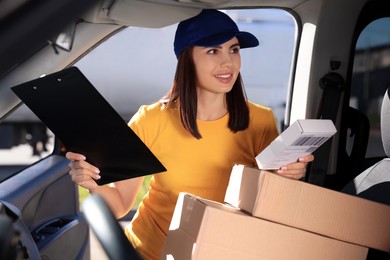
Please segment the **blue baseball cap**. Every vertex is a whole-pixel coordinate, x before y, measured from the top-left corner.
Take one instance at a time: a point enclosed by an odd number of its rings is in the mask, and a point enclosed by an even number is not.
[[[248,32],[240,31],[235,22],[226,14],[220,11],[212,9],[204,9],[197,15],[179,23],[176,32],[174,42],[174,50],[177,58],[185,48],[192,46],[197,46],[208,47],[217,46],[235,37],[239,40],[240,48],[246,48],[258,46],[260,41],[252,34]]]

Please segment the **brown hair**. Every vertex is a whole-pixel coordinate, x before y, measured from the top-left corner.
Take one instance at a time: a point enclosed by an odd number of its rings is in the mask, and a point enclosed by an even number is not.
[[[166,96],[163,97],[167,107],[174,107],[176,102],[179,101],[180,117],[183,125],[194,137],[198,139],[202,138],[197,125],[197,97],[196,88],[197,80],[195,66],[192,55],[192,47],[189,47],[182,52],[178,58],[178,61],[173,86]],[[249,122],[249,110],[247,104],[247,98],[243,86],[241,75],[239,74],[237,79],[233,86],[232,90],[226,94],[226,98],[229,116],[228,126],[231,131],[235,133],[247,129]]]

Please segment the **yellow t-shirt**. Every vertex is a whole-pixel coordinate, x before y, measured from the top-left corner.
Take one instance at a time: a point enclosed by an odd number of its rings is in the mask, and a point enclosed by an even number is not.
[[[218,120],[210,121],[196,120],[202,139],[196,139],[182,126],[178,109],[164,107],[161,102],[141,107],[131,121],[130,126],[166,168],[166,172],[155,174],[152,179],[149,192],[144,198],[132,222],[126,229],[126,234],[141,255],[145,259],[160,259],[165,239],[179,192],[188,192],[212,200],[223,202],[231,171],[234,164],[243,164],[249,166],[256,166],[255,156],[277,137],[278,133],[274,116],[271,109],[248,102],[250,113],[250,122],[247,130],[234,133],[228,128],[228,114]]]

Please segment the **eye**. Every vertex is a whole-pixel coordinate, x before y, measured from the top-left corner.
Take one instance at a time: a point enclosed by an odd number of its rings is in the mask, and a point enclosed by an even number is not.
[[[217,54],[218,50],[216,49],[211,49],[207,51],[207,54]]]
[[[239,47],[235,47],[231,49],[231,53],[239,54],[238,53],[240,52],[240,48]]]

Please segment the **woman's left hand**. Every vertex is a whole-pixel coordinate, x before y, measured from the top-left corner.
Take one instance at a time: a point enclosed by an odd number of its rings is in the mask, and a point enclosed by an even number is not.
[[[300,179],[304,177],[306,172],[306,168],[308,163],[313,161],[315,157],[311,154],[304,157],[299,158],[297,162],[286,165],[277,170],[275,170],[276,173],[283,176],[294,179]]]

